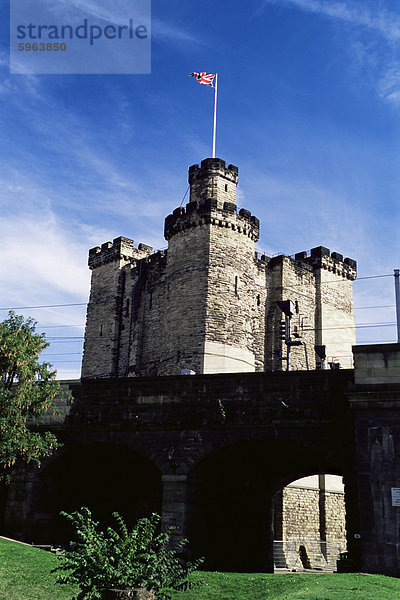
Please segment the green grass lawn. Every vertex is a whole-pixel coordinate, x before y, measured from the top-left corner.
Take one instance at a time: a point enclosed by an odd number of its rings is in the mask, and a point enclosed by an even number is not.
[[[0,539],[0,600],[71,600],[78,589],[73,586],[61,585],[56,584],[57,575],[49,572],[57,565],[58,561],[56,556],[48,552],[28,546]]]
[[[400,579],[376,575],[344,574],[251,574],[198,572],[193,577],[193,581],[202,581],[201,584],[186,592],[175,592],[172,600],[395,600],[400,599]],[[42,550],[0,539],[0,600],[71,600],[78,590],[73,586],[55,584],[57,576],[49,572],[59,563],[56,556]]]
[[[193,580],[203,580],[203,584],[186,592],[174,593],[173,600],[396,600],[400,599],[400,580],[393,578],[377,575],[345,574],[305,574],[301,573],[291,574],[272,574],[210,573],[196,573]]]

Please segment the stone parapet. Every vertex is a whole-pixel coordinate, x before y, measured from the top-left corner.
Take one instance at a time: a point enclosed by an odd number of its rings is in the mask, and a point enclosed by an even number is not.
[[[294,258],[296,262],[304,262],[310,265],[314,269],[324,269],[344,278],[351,280],[355,280],[357,275],[357,265],[356,261],[347,257],[343,259],[343,255],[336,252],[332,252],[327,248],[321,246],[311,249],[309,256],[306,250],[295,254]]]
[[[217,158],[207,158],[201,162],[200,166],[196,164],[191,166],[189,170],[188,178],[190,186],[190,202],[203,201],[209,198],[216,198],[221,209],[225,201],[236,205],[236,190],[238,179],[238,168],[230,164],[227,168],[224,160]]]
[[[164,236],[169,241],[173,235],[180,232],[200,225],[209,224],[218,227],[229,228],[258,242],[259,234],[259,220],[246,209],[241,209],[237,213],[236,204],[231,202],[224,202],[222,207],[219,206],[217,198],[207,198],[203,200],[190,202],[186,206],[186,210],[183,206],[175,209],[172,214],[168,215],[165,220]]]
[[[230,164],[226,168],[226,163],[223,159],[217,158],[208,158],[201,161],[201,166],[195,164],[189,167],[188,178],[189,183],[192,184],[210,174],[219,174],[236,183],[238,179],[238,167]]]
[[[106,242],[101,245],[101,247],[97,246],[89,250],[88,264],[90,269],[94,269],[100,266],[114,261],[123,260],[128,261],[132,258],[139,259],[149,255],[153,250],[149,245],[139,243],[138,248],[134,248],[134,240],[121,236],[114,239],[113,242]]]
[[[400,344],[395,343],[391,344],[384,344],[362,345],[353,346],[353,350],[355,365],[355,382],[358,384],[400,384]]]

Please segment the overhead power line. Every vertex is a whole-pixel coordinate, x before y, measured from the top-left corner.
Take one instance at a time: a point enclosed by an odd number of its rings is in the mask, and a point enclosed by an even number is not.
[[[389,308],[393,308],[397,305],[393,304],[391,305],[384,305],[368,306],[354,307],[354,310],[369,309],[374,309]]]
[[[37,325],[38,330],[39,329],[43,329],[62,328],[80,328],[85,326],[84,324],[78,325],[68,325],[62,324],[64,325],[47,325],[45,326]]]
[[[79,306],[87,306],[87,301],[82,303],[67,303],[63,304],[41,305],[24,306],[8,307],[0,307],[0,310],[22,310],[31,309],[54,308],[66,307]],[[381,274],[383,275],[378,275],[358,277],[354,280],[356,281],[380,278],[393,277],[393,274]],[[336,279],[334,280],[321,282],[322,285],[326,284],[343,282],[346,280]],[[293,287],[301,287],[305,284],[300,283],[298,284],[294,284],[290,286],[287,286],[287,290]],[[283,286],[276,286],[272,289],[277,289]]]
[[[394,275],[392,274],[386,274],[384,275],[366,276],[362,277],[358,277],[354,280],[357,281],[368,279],[382,278],[389,277],[394,277]]]
[[[316,328],[304,328],[303,332],[304,331],[324,331],[352,329],[373,328],[386,327],[391,326],[395,326],[397,322],[377,322],[375,323],[364,323],[356,325],[350,325],[330,327]],[[85,338],[82,336],[53,336],[45,338],[51,343],[59,343],[63,342],[65,343],[82,342]],[[91,340],[96,339],[100,339],[101,336],[91,336],[86,339]]]
[[[73,352],[59,353],[53,354],[55,353],[48,354],[44,351],[41,356],[46,358],[60,356],[76,355],[81,356],[82,353],[80,352]]]
[[[0,307],[0,310],[16,310],[35,309],[63,307],[80,306],[85,306],[87,305],[86,301],[85,303],[73,303],[63,304],[43,305],[29,306],[7,307]]]

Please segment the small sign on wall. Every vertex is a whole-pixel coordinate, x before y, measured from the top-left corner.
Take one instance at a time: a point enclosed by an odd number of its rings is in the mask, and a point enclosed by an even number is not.
[[[400,488],[398,487],[393,487],[391,488],[391,492],[392,506],[395,507],[400,507]]]

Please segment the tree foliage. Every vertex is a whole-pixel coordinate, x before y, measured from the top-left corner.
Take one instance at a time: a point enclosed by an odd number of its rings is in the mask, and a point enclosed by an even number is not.
[[[40,459],[51,454],[59,445],[54,435],[48,431],[43,433],[29,430],[28,422],[38,420],[43,415],[54,410],[53,400],[61,392],[61,385],[55,380],[56,372],[49,363],[39,363],[40,352],[50,345],[45,339],[45,335],[36,333],[36,323],[32,318],[25,319],[11,311],[7,319],[0,323],[0,480],[8,481],[11,468],[20,459],[26,462],[33,461],[40,466]]]
[[[117,525],[116,530],[109,526],[105,532],[100,528],[99,523],[94,520],[89,509],[84,507],[73,513],[62,513],[72,524],[79,541],[71,543],[71,547],[60,558],[61,564],[54,570],[68,573],[59,579],[57,583],[77,583],[81,589],[76,600],[92,600],[101,598],[103,591],[107,589],[125,589],[142,587],[153,591],[159,600],[167,600],[170,596],[168,589],[187,589],[190,585],[190,574],[202,563],[201,558],[191,563],[184,560],[180,554],[187,540],[183,540],[171,549],[171,538],[173,527],[164,532],[159,531],[161,517],[154,512],[150,518],[140,518],[130,532],[119,513],[112,513]]]

